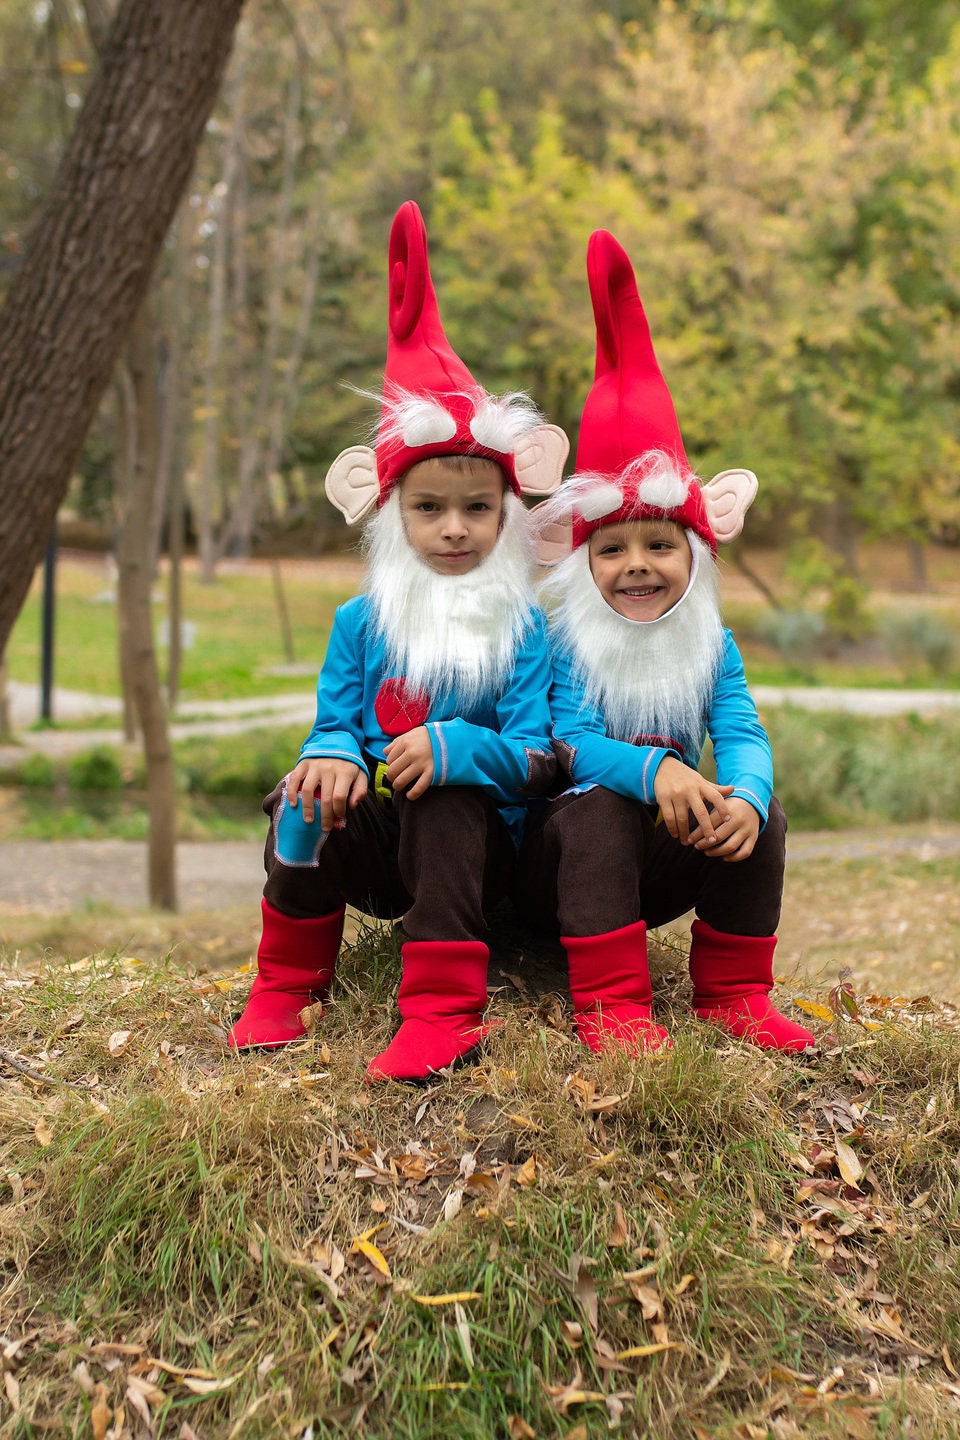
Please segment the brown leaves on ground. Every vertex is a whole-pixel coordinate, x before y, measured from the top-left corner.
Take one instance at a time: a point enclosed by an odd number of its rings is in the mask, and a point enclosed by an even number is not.
[[[393,1086],[371,1095],[360,1082],[348,1026],[323,1018],[321,1030],[279,1056],[235,1057],[222,1048],[224,997],[245,989],[250,974],[157,977],[130,957],[66,966],[53,1004],[40,971],[0,972],[7,1049],[0,1053],[0,1120],[10,1121],[0,1157],[0,1238],[20,1237],[44,1201],[44,1185],[79,1121],[113,1127],[132,1097],[149,1090],[170,1103],[175,1137],[199,1132],[212,1114],[238,1134],[261,1112],[268,1145],[254,1160],[273,1199],[259,1220],[250,1217],[243,1243],[254,1267],[279,1266],[292,1295],[303,1293],[323,1329],[318,1354],[364,1407],[387,1314],[413,1309],[455,1340],[466,1375],[478,1365],[478,1314],[488,1302],[477,1262],[425,1285],[420,1263],[465,1236],[497,1266],[521,1223],[551,1210],[596,1224],[557,1264],[530,1251],[529,1289],[558,1284],[557,1371],[542,1378],[545,1401],[566,1426],[594,1406],[612,1430],[624,1422],[639,1379],[655,1374],[658,1388],[689,1394],[692,1419],[716,1403],[748,1405],[731,1434],[808,1435],[826,1412],[852,1436],[867,1434],[890,1387],[906,1376],[958,1409],[960,1379],[923,1303],[891,1269],[891,1255],[927,1235],[949,1206],[945,1168],[932,1162],[938,1135],[957,1141],[956,1099],[923,1048],[932,1034],[953,1032],[956,1012],[942,1002],[857,994],[845,975],[827,995],[795,1002],[821,1022],[822,1056],[816,1064],[758,1055],[735,1045],[705,1052],[731,1086],[730,1123],[707,1144],[689,1117],[716,1098],[682,1080],[704,1057],[691,1041],[655,1067],[585,1054],[554,1025],[543,1026],[544,1062],[521,1069],[533,1032],[511,1017],[481,1065],[416,1092]],[[273,1353],[190,1366],[138,1336],[90,1344],[75,1330],[59,1342],[31,1326],[24,1308],[23,1323],[1,1337],[6,1405],[23,1408],[29,1369],[40,1345],[77,1354],[70,1382],[86,1399],[92,1434],[107,1440],[158,1434],[157,1416],[172,1396],[227,1400],[239,1381],[256,1395],[272,1374]],[[762,1376],[737,1324],[737,1278],[749,1266],[804,1295],[829,1330],[806,1369],[774,1364]],[[716,1178],[739,1227],[736,1256],[706,1233],[697,1246],[676,1239]],[[743,1143],[739,1125],[779,1154],[779,1169],[726,1168],[725,1147]],[[709,1303],[716,1332],[732,1338],[707,1352],[698,1338],[698,1317]],[[507,1428],[516,1440],[537,1434],[528,1417],[514,1414]],[[909,1062],[928,1066],[923,1084],[896,1070]],[[469,1387],[470,1381],[442,1379],[436,1388]]]

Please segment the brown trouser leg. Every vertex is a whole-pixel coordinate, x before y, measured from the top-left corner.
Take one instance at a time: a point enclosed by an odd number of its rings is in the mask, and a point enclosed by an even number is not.
[[[771,936],[779,923],[785,855],[786,817],[777,799],[771,800],[768,821],[749,859],[731,864],[680,844],[656,819],[654,809],[598,786],[581,794],[563,796],[529,819],[520,857],[518,900],[521,908],[536,924],[567,936],[603,935],[643,919],[651,928],[667,923],[692,908],[714,929],[731,934]]]
[[[316,865],[296,868],[282,864],[275,856],[273,823],[280,796],[279,787],[263,803],[272,823],[266,840],[264,897],[275,909],[296,919],[325,915],[346,903],[378,918],[402,918],[407,937],[416,940],[478,940],[486,931],[483,909],[507,891],[515,864],[515,852],[509,833],[491,797],[473,787],[435,787],[413,802],[398,794],[386,805],[368,793],[355,810],[349,811],[345,830],[330,832],[319,853]]]

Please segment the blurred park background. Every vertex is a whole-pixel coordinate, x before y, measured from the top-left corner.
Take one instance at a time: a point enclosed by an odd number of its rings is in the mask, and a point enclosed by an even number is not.
[[[953,4],[886,0],[732,0],[714,5],[592,0],[436,0],[420,7],[393,0],[248,0],[185,193],[66,492],[48,559],[61,550],[56,578],[40,569],[5,654],[8,676],[26,684],[52,663],[56,684],[123,699],[126,734],[149,733],[146,777],[121,758],[88,770],[102,788],[155,781],[151,825],[160,825],[160,792],[182,794],[210,780],[217,766],[158,761],[177,705],[311,691],[335,605],[360,583],[351,535],[324,499],[323,476],[334,455],[369,432],[384,358],[386,236],[397,205],[413,197],[425,212],[443,318],[454,345],[491,390],[525,389],[573,439],[592,372],[595,341],[583,260],[590,231],[609,227],[630,251],[692,462],[702,476],[746,464],[761,481],[744,537],[725,555],[724,600],[754,683],[960,688],[960,29]],[[3,216],[0,292],[13,288],[28,250],[47,239],[35,225],[96,71],[113,8],[104,0],[40,0],[32,6],[0,5],[0,210]],[[960,804],[949,779],[952,721],[822,720],[764,713],[779,746],[778,773],[796,775],[792,815],[807,824],[956,817]],[[245,801],[290,752],[294,730],[258,758],[236,743],[228,761]],[[30,755],[11,774],[44,794],[56,769],[55,757]],[[52,657],[42,655],[44,578],[57,600]],[[143,655],[150,644],[158,704],[144,706]],[[123,581],[134,569],[150,583],[137,592]]]

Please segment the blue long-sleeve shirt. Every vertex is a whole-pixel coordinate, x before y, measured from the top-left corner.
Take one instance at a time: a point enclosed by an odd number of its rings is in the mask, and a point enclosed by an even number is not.
[[[751,803],[765,825],[773,789],[772,749],[747,687],[742,659],[730,632],[725,630],[721,665],[695,752],[682,754],[673,748],[622,741],[608,736],[601,708],[586,702],[583,684],[577,680],[575,660],[569,650],[557,643],[553,656],[553,680],[550,696],[555,746],[576,788],[599,785],[644,803],[655,803],[654,780],[661,763],[669,754],[697,769],[706,735],[711,736],[719,785],[733,785],[733,795]]]
[[[550,667],[545,618],[539,609],[531,609],[529,625],[517,647],[513,668],[496,694],[485,694],[469,705],[454,691],[431,698],[425,723],[432,746],[434,766],[433,785],[475,785],[493,795],[516,839],[521,832],[526,797],[548,790],[555,772],[548,698]],[[316,720],[302,747],[299,759],[324,757],[344,759],[365,767],[368,756],[380,762],[392,737],[385,733],[376,715],[375,703],[383,682],[391,677],[384,638],[376,632],[368,596],[357,596],[338,608],[324,663],[318,679]]]

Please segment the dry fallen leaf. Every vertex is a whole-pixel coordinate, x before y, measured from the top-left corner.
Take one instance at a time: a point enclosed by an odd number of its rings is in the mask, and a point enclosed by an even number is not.
[[[793,1004],[804,1012],[827,1023],[832,1023],[834,1019],[834,1013],[828,1008],[818,1003],[794,997]]]
[[[661,1295],[650,1286],[630,1282],[630,1289],[634,1299],[640,1304],[643,1318],[647,1320],[655,1320],[663,1317],[663,1307]]]
[[[368,1261],[373,1265],[374,1269],[388,1280],[392,1278],[389,1264],[380,1249],[370,1241],[358,1236],[351,1248],[352,1253],[358,1252],[363,1254]]]
[[[536,1184],[538,1175],[536,1157],[532,1155],[518,1168],[515,1177],[516,1183],[522,1187],[531,1187]]]
[[[107,1387],[100,1382],[96,1388],[96,1396],[90,1415],[93,1440],[104,1440],[113,1418],[113,1411],[107,1399]]]
[[[144,1399],[151,1405],[156,1406],[161,1405],[167,1398],[166,1392],[157,1384],[139,1375],[128,1374],[127,1379],[128,1388],[134,1390],[143,1395]]]
[[[41,1118],[37,1123],[34,1130],[34,1134],[37,1141],[40,1146],[45,1148],[51,1144],[53,1140],[53,1134],[45,1119]]]
[[[179,1377],[182,1384],[193,1393],[199,1395],[207,1395],[219,1392],[227,1389],[237,1382],[240,1377],[240,1373],[221,1379],[197,1379],[190,1376],[183,1376]]]
[[[4,1371],[4,1387],[7,1398],[14,1412],[18,1412],[20,1408],[19,1391],[19,1383],[11,1371]]]
[[[629,1243],[629,1234],[622,1205],[618,1202],[615,1206],[615,1215],[614,1224],[607,1239],[607,1245],[611,1248],[623,1247]]]
[[[616,1352],[616,1360],[624,1360],[634,1358],[641,1358],[671,1349],[681,1348],[678,1344],[669,1342],[656,1343],[632,1347],[622,1351]]]
[[[835,1148],[838,1168],[842,1177],[847,1184],[859,1189],[859,1181],[864,1173],[863,1168],[853,1148],[845,1142],[835,1138]]]
[[[119,1030],[112,1033],[108,1040],[107,1047],[108,1053],[115,1058],[121,1056],[127,1047],[131,1037],[132,1032],[128,1030]]]
[[[598,1300],[596,1286],[592,1276],[586,1267],[582,1255],[575,1254],[570,1257],[569,1272],[575,1294],[584,1312],[591,1329],[596,1333],[598,1326]]]
[[[412,1295],[411,1298],[418,1303],[430,1306],[436,1306],[452,1304],[482,1298],[481,1292],[469,1291],[432,1295],[424,1295],[420,1294]]]
[[[521,1416],[515,1415],[508,1419],[508,1432],[511,1440],[535,1440],[536,1433]]]

